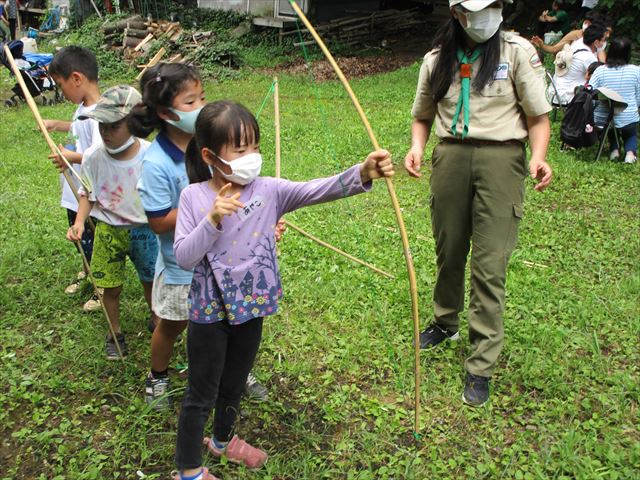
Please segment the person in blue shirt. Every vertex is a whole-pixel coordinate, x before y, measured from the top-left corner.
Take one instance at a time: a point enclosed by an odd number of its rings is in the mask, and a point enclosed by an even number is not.
[[[640,118],[638,111],[638,107],[640,103],[640,67],[630,64],[632,45],[628,38],[622,37],[611,41],[605,65],[596,69],[590,79],[589,84],[595,89],[606,87],[613,90],[621,96],[628,105],[624,111],[615,114],[613,118],[614,126],[621,133],[624,144],[625,155],[624,160],[626,164],[633,164],[637,161],[638,125]],[[595,112],[595,120],[597,125],[605,125],[609,113],[606,104],[598,103]],[[611,129],[609,133],[610,153],[610,160],[617,160],[620,156],[620,147],[617,142],[615,133]]]
[[[187,326],[189,316],[187,303],[193,272],[181,268],[177,265],[173,251],[174,233],[180,193],[189,184],[186,172],[184,156],[187,146],[195,131],[195,122],[200,111],[206,105],[203,87],[198,71],[190,65],[169,63],[160,63],[146,71],[141,80],[140,89],[144,100],[132,112],[132,132],[143,139],[156,130],[160,131],[145,154],[138,189],[151,229],[156,233],[159,243],[159,251],[152,295],[152,309],[160,320],[153,332],[151,347],[151,368],[146,380],[145,396],[148,403],[158,409],[166,408],[170,405],[168,368],[176,339]],[[251,374],[247,382],[247,392],[250,396],[263,400],[267,398],[268,391]]]

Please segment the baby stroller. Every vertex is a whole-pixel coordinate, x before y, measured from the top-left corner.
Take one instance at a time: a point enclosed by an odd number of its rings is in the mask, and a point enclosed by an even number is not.
[[[52,60],[53,54],[23,53],[24,43],[18,39],[7,43],[8,47],[20,70],[20,73],[32,97],[40,97],[42,105],[51,105],[60,102],[63,98],[57,86],[49,74],[47,66]],[[13,95],[4,102],[5,106],[10,107],[17,105],[20,100],[25,101],[24,95],[18,83],[16,83],[12,88]],[[0,46],[0,63],[8,69],[13,74],[9,61],[4,52],[4,42]],[[52,92],[52,95],[45,95],[45,92]]]

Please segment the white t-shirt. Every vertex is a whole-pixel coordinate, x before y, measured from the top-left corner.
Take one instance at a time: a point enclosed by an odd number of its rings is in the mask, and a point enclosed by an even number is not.
[[[92,145],[101,145],[102,141],[98,127],[98,122],[92,119],[78,120],[78,117],[94,110],[97,104],[86,107],[81,103],[74,114],[70,129],[70,138],[69,143],[75,144],[75,151],[84,154]],[[77,213],[78,204],[73,193],[63,175],[60,173],[60,180],[62,193],[61,198],[61,206]],[[76,192],[80,186],[76,176],[70,173],[70,176],[74,183]],[[72,164],[75,172],[80,173],[81,169],[80,164]]]
[[[147,223],[147,218],[136,187],[141,174],[143,156],[151,143],[138,138],[140,145],[139,151],[134,158],[127,160],[116,160],[107,152],[103,144],[93,146],[84,154],[81,172],[83,178],[91,188],[91,192],[86,192],[84,187],[80,187],[78,193],[88,198],[90,202],[95,202],[91,212],[92,216],[112,226],[126,226],[133,227],[142,225]]]
[[[583,0],[582,5],[582,7],[592,9],[596,7],[598,3],[598,0]]]
[[[580,51],[574,50],[574,54],[569,68],[567,72],[564,76],[554,76],[554,81],[562,104],[567,104],[572,100],[576,87],[586,84],[586,72],[591,63],[598,61],[596,54],[587,48],[587,50]]]

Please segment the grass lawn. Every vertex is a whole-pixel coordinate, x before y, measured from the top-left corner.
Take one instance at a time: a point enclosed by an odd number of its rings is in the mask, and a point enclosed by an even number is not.
[[[549,158],[555,172],[554,184],[543,194],[534,193],[530,180],[519,242],[510,264],[505,322],[507,340],[494,381],[491,406],[477,410],[463,407],[460,399],[468,341],[464,325],[460,342],[422,353],[421,438],[412,435],[413,377],[412,328],[406,273],[397,226],[384,184],[378,184],[371,194],[296,212],[288,217],[310,232],[398,276],[391,281],[331,253],[290,231],[280,245],[285,298],[280,314],[267,320],[255,373],[271,391],[267,403],[244,403],[238,433],[269,452],[270,462],[259,474],[205,458],[221,478],[306,479],[548,478],[567,479],[640,479],[639,389],[640,289],[640,167],[592,160],[596,152],[560,153],[556,125]],[[80,268],[80,257],[65,239],[66,216],[60,207],[58,177],[46,158],[48,151],[26,106],[1,110],[0,159],[0,285],[0,479],[136,479],[138,469],[148,478],[168,479],[173,466],[177,411],[153,413],[144,405],[144,380],[149,364],[148,313],[132,268],[124,292],[121,317],[131,352],[125,366],[104,360],[105,320],[100,313],[84,314],[79,307],[89,294],[88,286],[79,297],[67,297],[62,291]],[[315,86],[302,77],[281,77],[283,176],[298,180],[330,175],[361,160],[372,147],[342,87],[335,81]],[[418,70],[418,65],[352,82],[380,142],[401,163],[409,144],[410,109]],[[416,182],[399,169],[395,180],[417,268],[422,324],[429,322],[435,269],[428,205],[428,174]],[[234,98],[257,111],[272,79],[256,72],[233,82],[206,84],[208,99]],[[270,102],[261,116],[266,175],[274,174],[273,114]],[[45,118],[69,119],[76,106],[66,104],[40,108]],[[184,341],[179,341],[172,367],[186,364]],[[186,380],[175,371],[171,377],[179,399]]]

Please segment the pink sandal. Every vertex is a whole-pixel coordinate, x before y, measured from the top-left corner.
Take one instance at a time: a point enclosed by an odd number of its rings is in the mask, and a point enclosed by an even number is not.
[[[266,463],[268,456],[266,452],[250,445],[246,441],[239,439],[237,435],[234,436],[223,451],[215,447],[212,441],[209,437],[205,437],[203,442],[214,456],[218,458],[224,455],[230,462],[243,465],[250,470],[255,470],[259,469]]]

